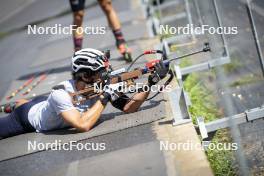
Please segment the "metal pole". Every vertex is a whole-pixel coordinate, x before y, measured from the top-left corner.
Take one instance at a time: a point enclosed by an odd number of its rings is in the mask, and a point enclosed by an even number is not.
[[[193,25],[192,16],[191,17],[191,12],[188,0],[185,0],[185,4],[187,16],[188,21],[190,25]],[[192,33],[191,36],[192,40],[195,41],[196,39],[195,34]]]
[[[235,119],[229,118],[229,120],[228,121],[230,125],[231,129],[231,133],[233,138],[233,140],[236,144],[237,142],[238,148],[235,154],[236,154],[237,161],[240,167],[239,168],[241,172],[241,175],[245,176],[249,175],[249,172],[246,158],[245,157],[242,146],[242,144],[240,136],[240,132],[237,125],[234,120]],[[226,77],[222,67],[216,67],[216,68],[218,83],[219,88],[223,90],[225,92],[227,92],[227,87],[224,86],[226,82]],[[223,97],[223,101],[226,112],[226,114],[230,117],[233,115],[234,111],[233,107],[234,105],[231,98],[226,94],[224,94]],[[220,27],[221,25],[222,27],[222,20],[221,20],[216,0],[212,0],[213,2],[214,9],[217,17],[217,21]],[[224,41],[224,46],[227,57],[229,57],[229,53],[227,47],[227,45],[224,34],[223,36],[222,34],[223,43]]]
[[[194,0],[194,5],[197,11],[198,16],[200,25],[201,27],[203,24],[201,12],[199,7],[199,3],[198,5],[197,0]]]
[[[162,12],[160,6],[160,0],[157,0],[158,12],[159,12],[160,24],[163,24],[162,20],[163,16],[162,18]]]
[[[251,3],[252,1],[247,0],[247,10],[249,18],[250,23],[252,30],[254,38],[255,44],[257,49],[258,57],[259,55],[260,64],[263,76],[264,76],[264,62],[263,55],[261,50],[261,46],[259,40],[258,34],[257,32],[255,23],[251,9]]]
[[[221,19],[219,11],[217,4],[215,0],[213,0],[213,3],[217,19],[217,22],[220,27],[223,27],[222,19]],[[222,37],[224,48],[226,56],[228,57],[230,56],[229,53],[227,46],[227,41],[226,43],[225,35],[222,33],[221,35]]]

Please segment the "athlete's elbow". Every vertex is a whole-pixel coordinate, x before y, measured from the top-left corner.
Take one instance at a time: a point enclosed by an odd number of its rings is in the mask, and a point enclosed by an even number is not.
[[[77,127],[77,130],[80,132],[87,132],[91,130],[93,128],[89,125],[79,125],[81,126]]]
[[[137,112],[139,108],[138,108],[124,107],[123,110],[124,113],[132,113]]]
[[[90,131],[90,128],[77,128],[77,131],[81,132],[81,133]]]

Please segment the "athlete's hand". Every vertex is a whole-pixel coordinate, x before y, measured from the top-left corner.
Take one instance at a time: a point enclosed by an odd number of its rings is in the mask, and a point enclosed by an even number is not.
[[[120,92],[118,91],[120,87],[121,85],[122,87],[121,83],[118,83],[114,84],[110,84],[105,86],[104,88],[104,92],[109,95],[110,99],[111,102],[112,100],[112,102],[118,99],[120,95]]]
[[[159,81],[166,77],[167,74],[169,70],[163,63],[162,61],[158,62],[154,67],[154,73],[151,74],[148,78],[148,82],[150,86],[157,84]]]

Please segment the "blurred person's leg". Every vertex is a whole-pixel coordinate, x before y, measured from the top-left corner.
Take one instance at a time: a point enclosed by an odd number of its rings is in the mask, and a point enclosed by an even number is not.
[[[108,22],[113,32],[114,36],[116,40],[116,45],[120,53],[124,56],[126,60],[130,61],[131,59],[131,50],[127,45],[121,30],[121,25],[118,17],[116,12],[113,7],[112,4],[111,0],[98,0],[99,3],[102,9],[107,17]]]
[[[81,28],[83,23],[84,12],[85,0],[70,0],[70,3],[73,14],[73,23],[74,27],[73,29]],[[78,50],[82,49],[83,35],[84,34],[77,31],[79,30],[74,30],[73,33],[73,39],[74,47],[74,51],[78,51]]]

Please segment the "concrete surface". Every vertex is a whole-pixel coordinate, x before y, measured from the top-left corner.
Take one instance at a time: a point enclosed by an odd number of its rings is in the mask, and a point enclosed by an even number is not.
[[[147,143],[141,144],[135,146],[116,151],[103,154],[99,156],[73,162],[68,164],[67,169],[61,167],[54,172],[49,172],[53,175],[87,175],[87,168],[90,175],[111,175],[122,176],[127,175],[150,176],[148,175],[157,176],[163,176],[167,175],[166,171],[166,167],[163,159],[163,155],[158,146],[158,142],[151,142]]]
[[[121,150],[128,148],[130,148],[130,152],[127,153],[127,156],[131,154],[133,146],[143,146],[148,143],[156,143],[157,142],[155,133],[153,133],[153,124],[146,124],[144,125],[116,132],[111,133],[93,138],[92,138],[78,142],[83,144],[88,143],[105,143],[105,150],[92,150],[94,151],[79,150],[75,149],[71,151],[59,150],[50,150],[42,152],[39,152],[9,160],[0,162],[0,168],[1,172],[6,176],[21,175],[32,175],[33,172],[35,176],[36,175],[49,175],[53,176],[56,171],[61,170],[59,171],[65,170],[65,173],[70,164],[76,162],[91,158],[95,158],[98,156],[109,153],[117,153]],[[163,158],[157,148],[158,144],[156,147],[148,148],[153,155],[149,162],[161,162]],[[114,169],[106,165],[99,165],[105,169]],[[158,168],[163,171],[164,164],[160,163],[161,164]],[[146,151],[143,147],[141,153],[142,157]],[[142,163],[139,159],[136,162],[146,165],[146,163]],[[89,173],[89,167],[86,172]],[[61,175],[66,175],[63,172]],[[102,174],[108,175],[105,173],[101,173]],[[121,169],[123,168],[117,167]],[[138,168],[134,168],[135,170]]]

